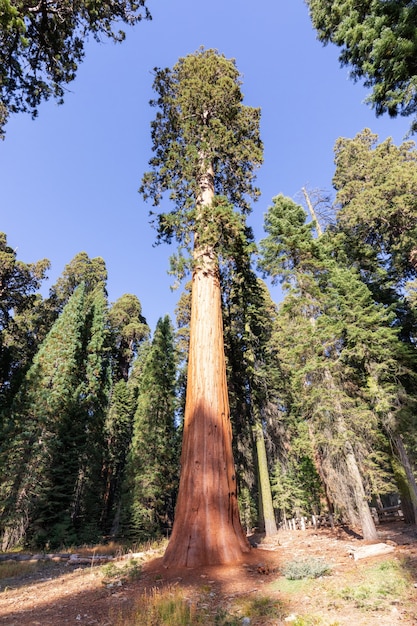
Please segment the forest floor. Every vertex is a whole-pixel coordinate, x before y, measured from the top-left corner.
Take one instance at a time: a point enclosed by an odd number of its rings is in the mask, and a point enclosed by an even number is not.
[[[351,553],[366,544],[353,532],[344,528],[297,531],[281,531],[271,540],[253,537],[254,546],[243,562],[234,566],[179,570],[165,569],[161,561],[161,552],[149,551],[133,562],[125,559],[104,565],[71,565],[66,561],[28,561],[7,569],[8,578],[0,578],[0,625],[17,626],[77,625],[119,626],[126,625],[149,626],[193,626],[197,624],[227,626],[250,625],[331,626],[394,625],[417,626],[417,530],[400,522],[384,523],[378,527],[379,540],[395,548],[389,554],[355,560]],[[320,559],[331,567],[330,574],[313,579],[288,580],[281,571],[291,562],[299,562],[305,559]],[[188,610],[178,617],[178,603]],[[0,570],[7,565],[3,560]]]

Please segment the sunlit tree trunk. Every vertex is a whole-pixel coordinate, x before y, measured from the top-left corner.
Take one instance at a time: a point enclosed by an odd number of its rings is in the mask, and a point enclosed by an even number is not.
[[[238,509],[236,479],[232,448],[232,434],[230,421],[224,352],[220,286],[217,259],[211,246],[201,244],[196,236],[194,251],[195,266],[193,272],[189,354],[180,483],[173,532],[164,557],[164,566],[195,567],[208,564],[224,564],[239,561],[250,548],[241,524]],[[213,198],[212,169],[202,179],[200,204],[209,206]]]
[[[266,536],[272,536],[277,533],[277,529],[273,505],[269,474],[266,450],[265,442],[262,425],[258,423],[255,427],[255,434],[258,469],[260,490],[264,524]]]

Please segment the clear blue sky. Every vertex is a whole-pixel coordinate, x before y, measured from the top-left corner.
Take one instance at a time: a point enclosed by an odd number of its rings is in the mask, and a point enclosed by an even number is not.
[[[254,206],[250,221],[258,241],[263,235],[263,216],[273,196],[282,193],[297,199],[302,185],[331,191],[334,143],[339,136],[352,137],[367,126],[384,139],[390,135],[397,144],[402,141],[410,123],[407,119],[376,118],[364,101],[367,91],[348,79],[348,69],[339,67],[337,49],[333,46],[324,47],[317,41],[303,0],[260,0],[255,4],[246,0],[213,0],[207,4],[189,0],[147,0],[154,19],[128,30],[124,44],[90,42],[76,80],[71,84],[63,107],[52,103],[42,104],[37,121],[23,114],[12,117],[7,126],[6,140],[0,144],[0,173],[1,230],[7,233],[9,245],[17,249],[18,259],[28,262],[47,257],[53,263],[44,292],[53,284],[67,263],[80,251],[105,258],[109,276],[108,287],[110,302],[126,293],[134,293],[141,301],[144,314],[153,329],[159,316],[172,313],[180,293],[170,291],[171,278],[167,275],[168,259],[174,248],[167,246],[153,247],[155,235],[149,223],[149,206],[144,203],[137,191],[151,155],[150,122],[155,111],[148,104],[152,96],[152,68],[173,66],[178,58],[194,52],[201,46],[216,49],[235,60],[243,78],[245,103],[262,109],[261,133],[264,144],[264,163],[257,177],[263,195]]]

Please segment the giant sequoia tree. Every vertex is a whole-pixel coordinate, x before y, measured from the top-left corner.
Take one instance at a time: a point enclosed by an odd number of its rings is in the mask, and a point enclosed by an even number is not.
[[[173,533],[164,558],[165,565],[190,566],[237,561],[248,548],[248,544],[240,523],[237,501],[236,479],[233,459],[224,353],[219,272],[219,258],[227,255],[229,242],[245,236],[243,215],[249,210],[249,198],[257,196],[257,190],[253,187],[254,169],[261,163],[262,153],[259,131],[259,110],[243,105],[239,73],[234,62],[213,50],[201,49],[195,53],[179,60],[173,69],[156,70],[154,88],[159,97],[153,103],[158,109],[152,128],[154,157],[150,161],[151,171],[144,176],[141,191],[158,205],[165,191],[170,191],[175,207],[170,213],[161,213],[155,217],[159,240],[177,239],[181,249],[193,246],[192,261],[192,295],[189,356],[180,484]],[[181,253],[176,260],[182,263],[183,257]]]
[[[325,43],[332,42],[342,48],[340,60],[343,65],[348,65],[352,68],[351,75],[356,80],[363,79],[365,86],[373,88],[368,100],[379,115],[388,112],[391,116],[402,115],[415,115],[417,111],[417,45],[416,30],[417,8],[415,1],[405,0],[363,0],[359,3],[348,0],[307,0],[313,24],[317,31],[319,39]],[[412,130],[417,131],[417,116],[412,122]]]

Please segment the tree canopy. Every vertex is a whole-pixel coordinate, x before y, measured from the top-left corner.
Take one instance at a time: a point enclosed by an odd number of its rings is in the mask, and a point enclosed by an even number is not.
[[[115,41],[122,41],[125,36],[124,31],[116,28],[116,24],[134,25],[143,18],[150,18],[150,14],[145,5],[145,0],[102,1],[38,0],[0,0],[0,134],[9,112],[27,111],[36,117],[41,101],[54,97],[62,104],[67,84],[75,78],[79,63],[83,60],[86,41],[91,34],[98,42],[103,35]]]
[[[417,111],[417,39],[416,35],[417,13],[417,4],[408,0],[362,0],[354,3],[349,0],[307,0],[313,24],[317,31],[319,39],[326,44],[331,42],[342,48],[339,59],[342,64],[352,67],[351,74],[354,80],[363,80],[366,87],[372,87],[368,100],[378,116],[386,112],[393,117],[399,114],[404,116],[415,115]],[[417,117],[412,121],[412,130],[417,131]]]
[[[186,247],[190,245],[192,233],[200,230],[199,236],[218,245],[236,236],[241,224],[236,215],[230,215],[229,205],[238,206],[245,214],[250,210],[249,199],[258,197],[259,190],[253,186],[255,171],[262,161],[262,146],[259,134],[260,109],[242,105],[243,97],[239,72],[233,59],[227,59],[215,50],[202,48],[195,53],[180,59],[172,69],[155,69],[154,89],[159,97],[150,103],[158,109],[151,127],[154,155],[150,161],[151,171],[145,174],[140,190],[145,199],[151,198],[155,206],[159,205],[165,192],[169,192],[176,209],[154,216],[159,241],[169,241],[173,238]],[[213,168],[213,190],[216,197],[207,215],[202,214],[201,193],[208,166]]]

